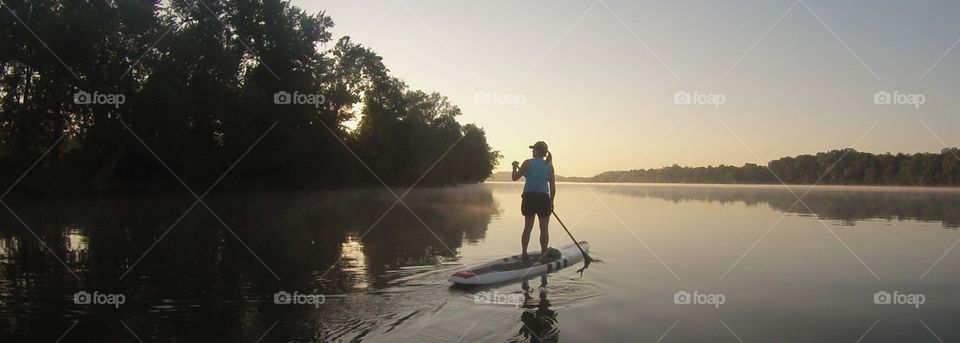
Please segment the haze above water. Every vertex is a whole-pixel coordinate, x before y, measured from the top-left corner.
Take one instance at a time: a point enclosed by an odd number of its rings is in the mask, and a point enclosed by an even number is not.
[[[381,189],[257,194],[217,194],[193,209],[171,228],[196,199],[181,196],[92,199],[5,199],[22,220],[77,274],[75,278],[13,215],[0,213],[0,335],[3,341],[138,341],[222,341],[479,341],[646,341],[776,342],[796,341],[927,342],[959,340],[960,330],[953,321],[960,310],[960,252],[951,249],[960,237],[960,190],[817,187],[808,193],[805,187],[729,186],[560,184],[556,210],[577,238],[591,242],[591,255],[600,259],[579,277],[573,268],[515,283],[476,289],[450,288],[445,278],[461,267],[519,252],[521,184],[493,184],[412,190],[397,206],[391,194]],[[119,307],[74,304],[73,295],[80,290],[125,295],[127,301]],[[277,291],[325,294],[327,302],[318,306],[273,304]],[[924,295],[922,305],[874,304],[874,294],[881,291]],[[674,304],[677,292],[724,296],[721,305]],[[523,306],[474,303],[477,295],[525,300]],[[554,247],[571,243],[555,220],[551,226]]]

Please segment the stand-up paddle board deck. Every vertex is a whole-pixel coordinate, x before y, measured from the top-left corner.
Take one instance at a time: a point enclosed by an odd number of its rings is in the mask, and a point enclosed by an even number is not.
[[[465,285],[483,285],[499,283],[552,272],[574,264],[583,259],[583,255],[574,243],[557,249],[561,252],[560,258],[549,259],[544,261],[539,261],[541,252],[528,252],[528,261],[522,261],[519,255],[510,256],[458,271],[447,279],[453,283]],[[584,251],[589,251],[589,244],[585,241],[580,241],[580,245]]]

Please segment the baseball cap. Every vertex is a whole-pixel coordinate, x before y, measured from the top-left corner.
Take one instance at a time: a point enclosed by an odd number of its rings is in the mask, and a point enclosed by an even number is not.
[[[529,147],[529,148],[545,152],[548,151],[548,146],[545,142],[541,141],[537,141],[537,142],[530,146]]]

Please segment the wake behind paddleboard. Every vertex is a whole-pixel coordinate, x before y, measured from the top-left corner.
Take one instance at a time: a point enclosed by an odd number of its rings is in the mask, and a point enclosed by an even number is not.
[[[583,259],[583,255],[574,243],[558,248],[561,254],[559,258],[538,261],[541,255],[539,251],[528,253],[529,261],[521,261],[520,255],[516,255],[499,259],[458,271],[448,278],[448,281],[462,285],[486,285],[516,280],[552,272],[575,264]],[[589,252],[589,244],[585,241],[580,241],[580,246],[585,251]]]

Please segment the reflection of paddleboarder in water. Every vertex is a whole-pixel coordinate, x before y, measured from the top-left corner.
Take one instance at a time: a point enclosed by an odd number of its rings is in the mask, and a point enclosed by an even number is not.
[[[523,281],[522,285],[525,300],[523,305],[524,311],[521,315],[521,320],[522,326],[519,333],[525,338],[528,338],[532,342],[557,342],[559,339],[559,334],[557,317],[557,313],[549,308],[550,303],[547,297],[547,276],[540,276],[541,282],[538,288],[538,299],[534,299],[532,295],[532,291],[527,280]]]

